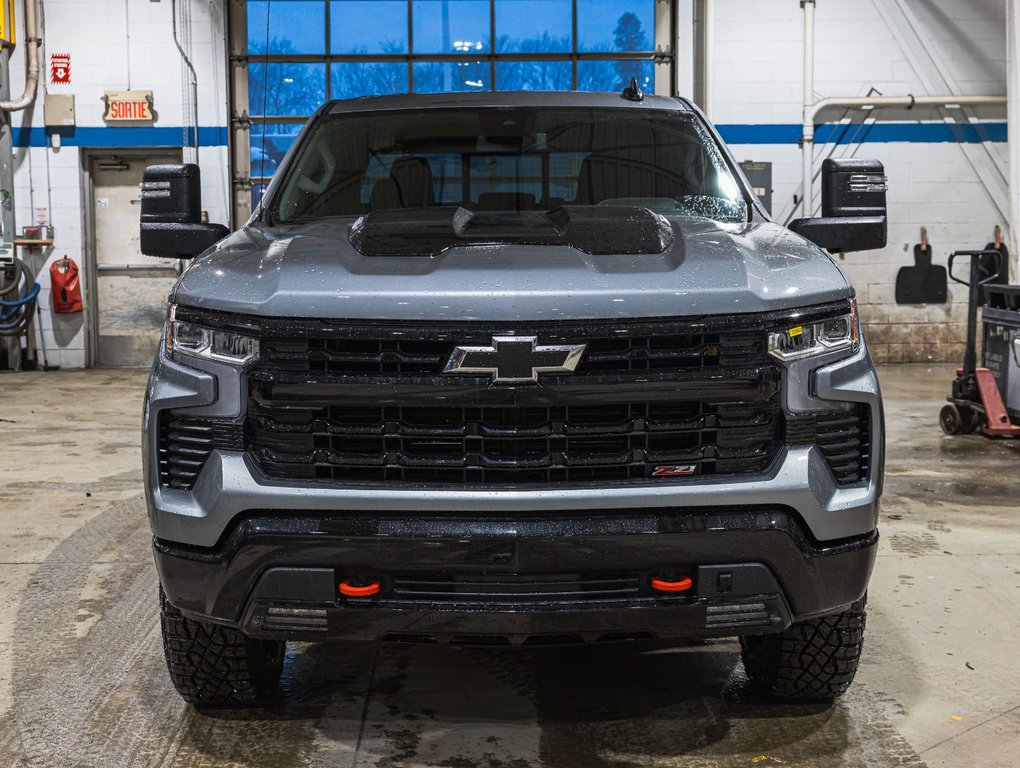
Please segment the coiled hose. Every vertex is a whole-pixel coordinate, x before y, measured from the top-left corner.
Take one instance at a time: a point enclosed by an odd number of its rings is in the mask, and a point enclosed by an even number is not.
[[[40,290],[40,286],[27,266],[20,260],[15,257],[13,279],[7,280],[0,274],[0,337],[20,337],[26,332],[34,317],[36,303]],[[18,297],[13,299],[8,298],[12,294]]]

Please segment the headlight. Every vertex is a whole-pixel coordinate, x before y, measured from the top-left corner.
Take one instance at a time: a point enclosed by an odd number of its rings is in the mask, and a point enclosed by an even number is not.
[[[851,300],[849,313],[824,320],[791,327],[787,329],[774,331],[769,334],[769,353],[781,361],[787,361],[820,355],[840,350],[856,351],[859,347],[859,329],[856,302]]]
[[[176,306],[172,305],[168,308],[166,334],[166,353],[169,358],[188,357],[196,357],[240,365],[244,365],[257,359],[259,355],[259,343],[257,339],[230,331],[208,328],[197,324],[176,319]]]

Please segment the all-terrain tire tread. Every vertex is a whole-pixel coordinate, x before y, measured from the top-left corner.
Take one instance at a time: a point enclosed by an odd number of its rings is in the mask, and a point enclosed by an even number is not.
[[[208,706],[249,706],[263,703],[274,694],[282,669],[283,643],[258,640],[230,627],[199,621],[185,616],[169,602],[161,588],[160,592],[161,624],[164,651],[171,680],[182,698],[193,704]]]
[[[782,633],[741,637],[741,644],[744,667],[752,686],[759,692],[774,698],[829,701],[842,694],[849,688],[856,674],[863,646],[866,613],[863,599],[843,612],[793,624]]]

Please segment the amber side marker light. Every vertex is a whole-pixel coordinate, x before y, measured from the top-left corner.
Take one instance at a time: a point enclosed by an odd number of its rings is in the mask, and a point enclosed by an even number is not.
[[[683,577],[675,579],[668,579],[657,577],[651,577],[650,584],[653,590],[670,593],[675,593],[688,591],[693,585],[693,580],[689,577]]]
[[[373,582],[361,585],[356,585],[346,580],[339,583],[339,592],[344,596],[353,598],[368,597],[378,594],[382,588],[380,582]]]

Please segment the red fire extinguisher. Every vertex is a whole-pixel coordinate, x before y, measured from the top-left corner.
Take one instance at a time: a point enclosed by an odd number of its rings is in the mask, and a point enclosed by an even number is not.
[[[83,311],[82,299],[78,267],[74,261],[66,257],[52,263],[50,267],[50,272],[52,296],[52,305],[54,313],[75,313]]]

